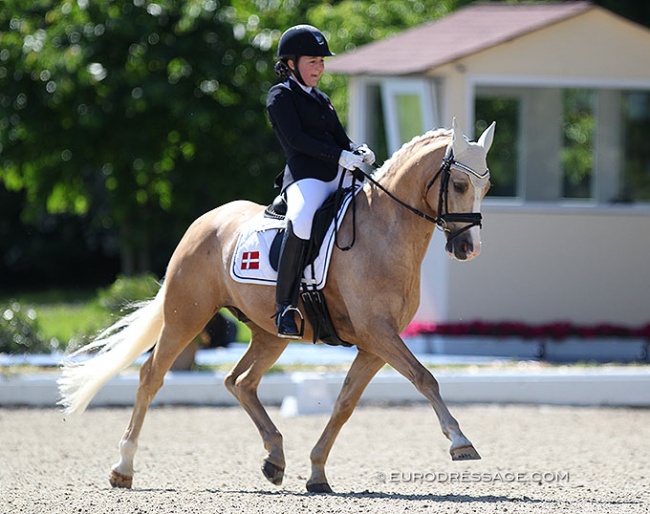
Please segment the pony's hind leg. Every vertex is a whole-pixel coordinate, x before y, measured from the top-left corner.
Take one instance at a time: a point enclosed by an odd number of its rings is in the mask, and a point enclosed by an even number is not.
[[[138,389],[136,400],[129,424],[122,437],[119,444],[120,458],[119,462],[112,467],[109,479],[111,486],[121,488],[132,488],[134,470],[133,463],[134,457],[137,450],[137,443],[140,432],[148,406],[155,393],[152,394],[151,399],[147,399],[151,395],[144,391],[143,383],[145,383],[148,372],[151,368],[151,363],[153,356],[153,352],[140,369],[140,385]]]
[[[349,370],[333,409],[332,415],[322,434],[311,453],[311,460],[312,468],[311,475],[307,483],[308,492],[327,493],[332,492],[325,474],[325,464],[335,440],[342,427],[352,414],[366,386],[386,362],[382,359],[360,349]]]
[[[140,369],[140,381],[131,418],[119,444],[120,458],[119,462],[112,467],[109,480],[112,487],[131,488],[133,479],[134,470],[133,463],[138,444],[138,440],[148,407],[163,384],[165,375],[177,357],[196,335],[197,330],[177,327],[182,330],[174,330],[166,323],[152,353]]]
[[[249,346],[244,354],[225,379],[225,385],[246,411],[256,426],[262,438],[267,454],[262,467],[262,472],[269,481],[275,485],[281,485],[284,476],[285,461],[282,436],[266,412],[257,395],[257,389],[260,381],[265,372],[271,367],[287,346],[288,340],[263,331],[259,327],[251,326],[252,336]]]

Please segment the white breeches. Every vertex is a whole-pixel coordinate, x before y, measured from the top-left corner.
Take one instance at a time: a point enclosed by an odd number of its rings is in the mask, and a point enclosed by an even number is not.
[[[332,181],[326,182],[316,179],[307,178],[296,181],[287,187],[285,191],[286,196],[287,208],[286,219],[292,222],[293,230],[295,235],[300,238],[306,240],[310,239],[313,220],[315,212],[320,208],[329,195],[336,191],[339,185],[341,174],[345,172],[342,187],[349,187],[352,182],[352,174],[340,167],[336,177]]]

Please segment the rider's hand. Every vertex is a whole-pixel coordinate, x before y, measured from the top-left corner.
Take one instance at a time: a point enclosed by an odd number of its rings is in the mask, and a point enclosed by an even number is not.
[[[369,148],[367,144],[364,143],[355,149],[354,152],[361,155],[365,164],[372,165],[375,163],[375,155],[373,151]]]
[[[364,162],[362,154],[356,154],[350,151],[342,150],[338,163],[345,169],[352,170],[359,167]]]

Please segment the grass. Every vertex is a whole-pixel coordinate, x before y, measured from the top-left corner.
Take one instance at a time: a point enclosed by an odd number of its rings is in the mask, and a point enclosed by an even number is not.
[[[98,332],[110,324],[112,319],[111,315],[94,301],[83,303],[65,303],[41,304],[31,305],[37,313],[37,317],[42,335],[47,339],[56,339],[65,348],[70,341],[79,342],[88,336]]]
[[[0,306],[14,300],[20,303],[22,307],[33,309],[36,313],[39,332],[43,339],[54,342],[54,347],[64,350],[71,340],[76,345],[89,334],[95,333],[110,322],[110,314],[101,307],[97,301],[95,290],[72,288],[65,289],[51,289],[7,294],[0,295]]]
[[[0,305],[6,304],[13,300],[17,301],[25,308],[31,308],[36,312],[40,335],[47,341],[54,341],[54,346],[63,351],[70,346],[77,347],[87,342],[95,335],[116,321],[117,316],[101,305],[98,299],[98,290],[73,288],[60,288],[11,294],[5,293],[0,295]],[[227,316],[237,323],[237,341],[248,341],[250,337],[250,331],[247,326],[237,320],[227,311],[221,311]]]

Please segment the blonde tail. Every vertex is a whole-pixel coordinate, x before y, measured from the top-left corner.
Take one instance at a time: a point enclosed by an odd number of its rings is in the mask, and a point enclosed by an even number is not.
[[[68,357],[75,357],[85,354],[92,350],[100,349],[98,353],[88,360],[81,362],[68,361],[62,365],[62,374],[58,381],[61,398],[57,404],[63,406],[66,414],[72,416],[83,413],[93,398],[104,384],[134,362],[140,355],[154,346],[161,331],[163,320],[164,283],[155,298],[139,304],[137,309],[114,324],[99,335],[96,340],[78,350]]]

